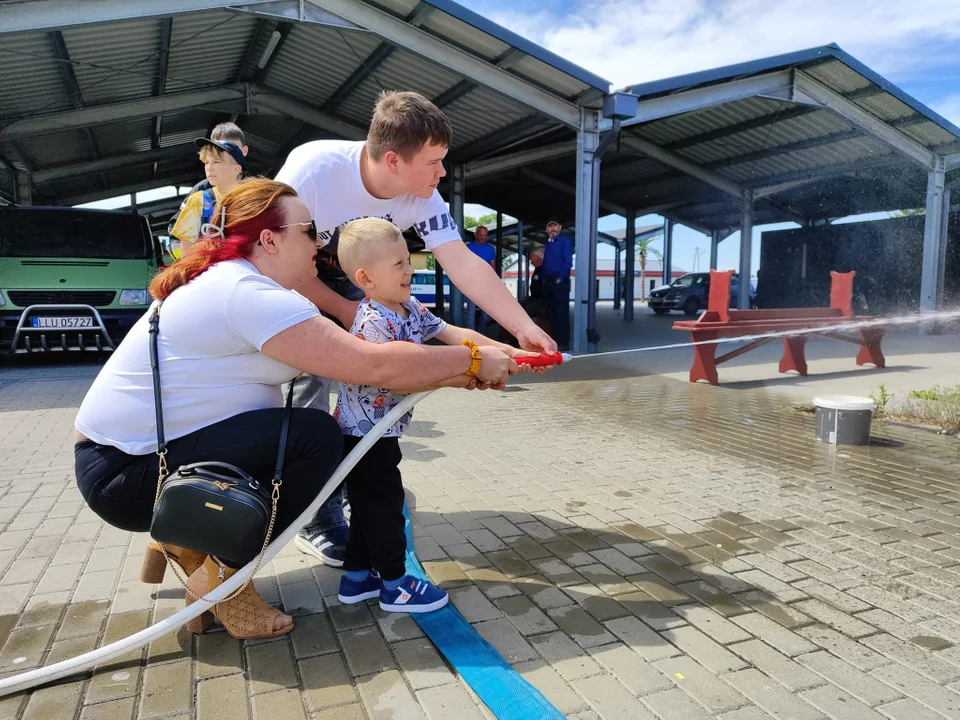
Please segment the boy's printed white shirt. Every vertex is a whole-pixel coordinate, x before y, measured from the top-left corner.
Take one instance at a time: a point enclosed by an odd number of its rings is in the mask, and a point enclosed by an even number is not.
[[[395,341],[401,341],[421,344],[442,332],[448,323],[429,312],[415,297],[401,305],[410,313],[406,318],[369,298],[363,298],[350,331],[360,339],[379,344]],[[360,437],[366,435],[374,425],[404,398],[405,394],[371,386],[341,383],[334,415],[345,435]],[[413,411],[407,413],[391,427],[384,437],[401,437],[408,428]]]

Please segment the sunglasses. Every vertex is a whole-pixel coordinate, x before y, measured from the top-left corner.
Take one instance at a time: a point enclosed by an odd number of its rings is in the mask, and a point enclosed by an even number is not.
[[[291,223],[279,226],[280,229],[284,229],[292,227],[307,227],[306,233],[311,240],[316,243],[318,235],[315,222],[312,220],[308,222]]]

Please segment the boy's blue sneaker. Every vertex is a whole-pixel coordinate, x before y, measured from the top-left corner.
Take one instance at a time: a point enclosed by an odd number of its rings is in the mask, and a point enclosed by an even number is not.
[[[383,611],[390,612],[423,613],[430,612],[441,608],[447,604],[449,599],[448,594],[426,581],[415,578],[408,574],[404,576],[403,580],[399,586],[392,590],[383,585],[379,595],[379,606]]]
[[[382,589],[382,582],[380,576],[375,570],[371,570],[365,579],[361,581],[353,581],[345,575],[341,577],[338,594],[339,602],[346,604],[353,604],[379,597]]]

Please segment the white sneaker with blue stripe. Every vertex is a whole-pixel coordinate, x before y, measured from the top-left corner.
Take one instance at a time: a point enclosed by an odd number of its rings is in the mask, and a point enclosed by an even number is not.
[[[448,594],[427,581],[421,580],[407,574],[396,588],[390,591],[384,584],[379,594],[379,607],[386,612],[425,613],[439,609],[445,606],[449,600]]]

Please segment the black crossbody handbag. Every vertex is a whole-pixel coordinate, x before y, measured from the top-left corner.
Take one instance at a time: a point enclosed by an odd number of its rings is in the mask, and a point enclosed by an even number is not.
[[[257,570],[271,538],[276,516],[282,472],[292,410],[293,382],[287,394],[272,488],[266,488],[256,479],[240,468],[224,462],[203,461],[184,465],[170,473],[167,467],[159,368],[158,340],[160,303],[153,311],[149,320],[150,354],[154,388],[159,462],[159,477],[150,533],[167,555],[162,543],[178,545],[236,563],[245,563],[259,554]],[[176,568],[167,556],[168,563],[176,573]]]

